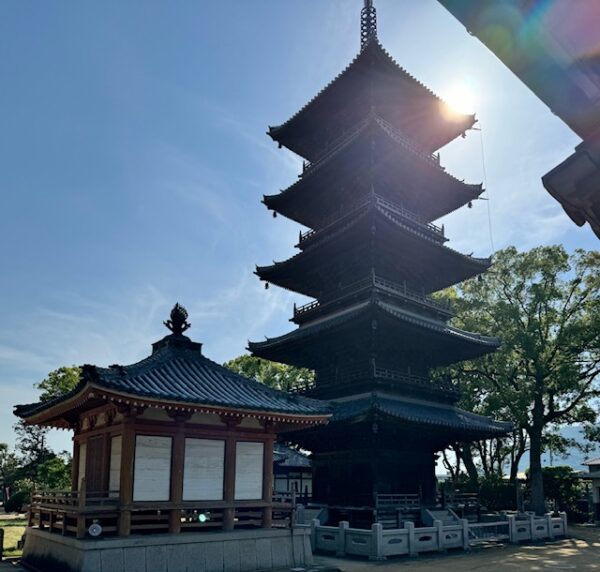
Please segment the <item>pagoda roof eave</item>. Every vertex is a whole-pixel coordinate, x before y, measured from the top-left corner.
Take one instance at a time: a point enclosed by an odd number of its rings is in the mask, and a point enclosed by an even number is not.
[[[286,289],[314,297],[318,297],[319,293],[316,288],[303,287],[297,281],[290,278],[290,272],[294,275],[294,269],[309,257],[313,256],[314,252],[324,244],[336,240],[350,232],[358,224],[365,219],[366,214],[371,210],[381,217],[382,221],[399,229],[416,239],[422,240],[424,244],[436,249],[445,256],[468,269],[457,281],[461,281],[483,272],[491,266],[491,259],[468,256],[446,246],[396,219],[388,217],[382,208],[375,206],[371,209],[365,209],[363,213],[357,214],[337,226],[333,225],[319,238],[315,235],[313,244],[308,248],[283,261],[275,261],[272,265],[262,266],[256,266],[255,274],[263,281],[275,284]],[[444,284],[432,290],[444,288]]]
[[[310,160],[314,159],[311,152],[294,143],[293,138],[289,140],[289,132],[304,121],[332,90],[358,70],[366,59],[374,55],[381,64],[408,84],[410,88],[419,92],[419,96],[434,106],[433,112],[437,114],[440,120],[446,127],[447,133],[438,134],[436,141],[429,150],[433,151],[443,146],[472,127],[476,122],[475,114],[462,114],[451,111],[449,106],[438,96],[398,64],[376,39],[367,43],[365,47],[357,54],[350,64],[322,89],[297,112],[286,121],[279,125],[268,127],[268,135],[279,144]],[[452,121],[448,118],[456,118]]]
[[[375,412],[380,416],[411,423],[433,425],[438,427],[458,430],[462,432],[479,434],[481,438],[498,436],[511,431],[513,427],[512,423],[496,421],[488,417],[465,411],[452,405],[448,405],[407,398],[399,398],[399,396],[376,393],[342,401],[334,402],[334,414],[331,421],[332,425],[343,422],[347,423],[353,420]]]
[[[248,350],[258,357],[279,361],[280,354],[292,351],[284,349],[294,347],[317,335],[327,333],[331,336],[332,332],[340,330],[346,323],[357,320],[364,316],[369,316],[371,311],[378,311],[389,318],[395,320],[421,328],[443,339],[450,341],[465,343],[474,348],[479,346],[479,350],[470,352],[475,357],[494,351],[500,346],[500,339],[496,337],[485,336],[465,331],[442,322],[430,319],[379,300],[369,300],[331,316],[322,318],[316,323],[304,325],[286,334],[260,342],[249,342]],[[304,366],[310,367],[308,363]]]
[[[263,202],[268,208],[299,222],[311,226],[305,218],[295,213],[293,208],[286,204],[295,200],[304,205],[306,198],[306,193],[315,176],[325,171],[341,158],[346,150],[354,143],[359,142],[361,135],[366,134],[369,129],[377,129],[378,134],[394,145],[398,152],[404,154],[408,153],[441,182],[445,181],[449,187],[447,191],[456,194],[457,201],[452,202],[446,207],[439,206],[429,212],[428,220],[434,220],[452,212],[470,201],[477,199],[483,191],[482,183],[470,184],[460,180],[449,173],[432,157],[419,150],[408,140],[399,133],[393,131],[383,119],[374,115],[369,119],[363,120],[357,129],[329,154],[306,170],[300,179],[279,193],[272,195],[263,195]],[[436,200],[434,204],[444,204]]]

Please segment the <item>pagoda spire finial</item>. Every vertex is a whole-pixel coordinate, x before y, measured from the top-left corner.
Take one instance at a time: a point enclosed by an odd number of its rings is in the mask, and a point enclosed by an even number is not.
[[[192,325],[187,322],[188,314],[185,308],[178,303],[177,302],[171,311],[169,320],[162,323],[175,335],[181,335]]]
[[[364,5],[361,11],[361,48],[364,48],[368,44],[370,40],[377,37],[377,19],[376,10],[373,4],[373,0],[364,0]]]

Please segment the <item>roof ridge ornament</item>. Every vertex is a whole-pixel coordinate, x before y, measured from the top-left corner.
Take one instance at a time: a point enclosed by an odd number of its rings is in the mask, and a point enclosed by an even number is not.
[[[377,19],[376,10],[373,4],[373,0],[364,0],[364,5],[361,11],[361,50],[373,39],[377,39]]]
[[[186,309],[177,302],[170,313],[170,319],[162,323],[175,335],[182,335],[185,331],[191,327],[191,324],[187,322],[188,314]]]

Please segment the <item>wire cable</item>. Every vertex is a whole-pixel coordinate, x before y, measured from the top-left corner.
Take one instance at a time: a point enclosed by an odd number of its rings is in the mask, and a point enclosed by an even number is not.
[[[489,236],[492,253],[493,255],[495,253],[495,249],[493,237],[492,221],[491,210],[491,198],[487,178],[484,144],[483,139],[483,128],[480,122],[479,125],[479,129],[481,154],[482,168],[485,189],[487,206],[487,212]]]

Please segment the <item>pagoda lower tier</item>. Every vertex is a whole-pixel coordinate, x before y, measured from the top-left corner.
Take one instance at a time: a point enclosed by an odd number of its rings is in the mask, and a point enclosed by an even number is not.
[[[291,434],[289,439],[313,453],[313,498],[315,502],[348,507],[373,507],[377,494],[418,494],[424,506],[435,504],[436,479],[435,475],[436,453],[456,443],[502,436],[511,429],[511,424],[494,421],[489,418],[466,412],[453,405],[448,405],[381,392],[374,392],[355,396],[333,402],[334,414],[328,426]]]
[[[249,349],[254,355],[270,360],[321,371],[350,370],[364,367],[373,357],[393,370],[418,372],[422,374],[433,368],[481,356],[495,350],[499,345],[499,339],[470,333],[451,326],[443,321],[433,319],[396,304],[372,291],[368,299],[304,325],[287,334],[261,342],[249,342]]]
[[[425,222],[431,222],[476,199],[483,191],[482,184],[467,184],[450,175],[440,164],[439,157],[427,154],[420,150],[409,140],[376,115],[371,114],[333,144],[327,153],[316,163],[306,164],[299,180],[291,186],[278,194],[263,197],[263,202],[269,208],[310,228],[320,228],[349,210],[367,197],[373,185],[382,197],[395,203]]]
[[[443,237],[407,216],[401,209],[373,193],[367,202],[349,214],[328,227],[302,236],[299,245],[302,252],[283,262],[277,262],[270,266],[257,267],[256,274],[263,280],[310,297],[319,298],[370,275],[373,268],[379,276],[397,283],[407,283],[408,287],[427,293],[439,290],[484,272],[490,266],[490,260],[467,256],[445,246]]]

